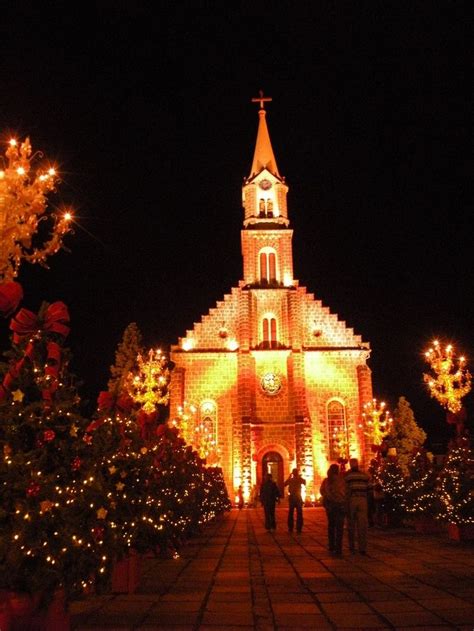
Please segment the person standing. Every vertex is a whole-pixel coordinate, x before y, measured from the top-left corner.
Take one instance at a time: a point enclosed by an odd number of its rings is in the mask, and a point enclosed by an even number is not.
[[[267,531],[276,530],[276,526],[275,509],[276,503],[280,498],[280,492],[277,485],[274,480],[271,473],[267,473],[265,480],[261,486],[260,493],[260,500],[264,508],[265,522],[265,527]]]
[[[288,530],[290,533],[293,532],[294,524],[294,513],[296,509],[296,530],[299,535],[301,533],[303,525],[303,510],[302,487],[305,483],[305,481],[300,475],[297,468],[294,468],[288,479],[284,482],[284,486],[288,486],[289,494]]]
[[[243,509],[244,505],[244,501],[243,490],[241,485],[240,484],[237,491],[238,505],[239,510]]]
[[[342,556],[342,547],[346,502],[346,484],[344,479],[337,464],[331,464],[327,472],[327,476],[323,481],[320,488],[320,493],[323,499],[323,504],[326,511],[328,532],[328,543],[329,551],[337,556]]]
[[[349,547],[351,552],[355,553],[355,544],[357,538],[358,551],[365,556],[367,545],[368,515],[368,499],[369,477],[366,473],[360,470],[357,458],[351,458],[349,462],[350,466],[350,470],[346,473],[345,477],[348,511],[348,527]]]

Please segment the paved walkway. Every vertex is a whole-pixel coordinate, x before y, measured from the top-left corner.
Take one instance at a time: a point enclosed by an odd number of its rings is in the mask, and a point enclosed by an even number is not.
[[[280,507],[277,511],[277,530],[275,534],[264,531],[262,509],[233,510],[217,523],[207,527],[204,533],[187,544],[178,559],[145,559],[140,587],[134,595],[94,596],[72,604],[72,628],[76,631],[168,630],[172,631],[263,630],[333,629],[339,631],[385,629],[428,631],[453,630],[474,631],[474,544],[450,542],[445,535],[420,535],[408,530],[369,530],[368,556],[352,555],[346,550],[342,559],[330,557],[326,547],[326,519],[322,508],[304,509],[305,523],[302,535],[288,534],[285,525],[286,509]]]

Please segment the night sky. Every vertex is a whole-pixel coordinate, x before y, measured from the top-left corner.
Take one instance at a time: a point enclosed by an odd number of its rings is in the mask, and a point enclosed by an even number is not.
[[[262,88],[271,98],[267,119],[277,163],[289,186],[288,205],[292,229],[295,277],[371,345],[374,393],[393,409],[400,395],[406,396],[435,448],[449,436],[442,409],[428,395],[421,376],[426,366],[421,355],[434,336],[451,342],[474,362],[474,320],[472,231],[468,223],[472,209],[472,125],[473,11],[471,2],[322,2],[268,3],[260,12],[246,2],[225,10],[216,3],[97,3],[82,10],[47,9],[38,2],[1,20],[2,68],[0,75],[0,140],[29,135],[33,146],[57,162],[63,179],[53,203],[73,205],[77,224],[66,242],[70,250],[50,258],[50,270],[24,265],[19,278],[26,292],[22,306],[36,310],[43,301],[63,300],[69,307],[73,326],[67,342],[73,356],[72,367],[84,382],[81,393],[92,402],[106,385],[116,346],[129,322],[137,322],[148,346],[173,344],[243,277],[240,245],[242,180],[250,171],[258,123],[257,106],[250,102]],[[3,348],[8,347],[7,321],[2,324]],[[472,393],[466,400],[470,418],[474,413]]]

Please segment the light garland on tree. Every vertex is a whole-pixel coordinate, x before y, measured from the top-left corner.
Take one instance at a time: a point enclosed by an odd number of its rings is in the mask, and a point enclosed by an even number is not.
[[[364,404],[364,410],[362,414],[364,432],[373,446],[379,447],[382,443],[389,430],[393,420],[383,401],[378,402],[375,398]]]
[[[171,425],[177,428],[181,436],[187,444],[193,444],[194,432],[196,424],[196,418],[197,410],[196,406],[189,404],[185,401],[182,406],[178,406],[177,411],[177,417],[172,420]]]
[[[135,373],[129,373],[126,382],[126,388],[128,393],[135,402],[140,404],[144,412],[151,414],[156,411],[157,405],[167,405],[169,401],[169,392],[168,388],[170,380],[170,372],[167,358],[160,349],[155,350],[151,349],[148,354],[148,360],[144,359],[140,353],[137,357],[138,371]]]
[[[33,163],[36,157],[42,155],[37,152],[33,156],[30,142],[27,137],[20,145],[15,139],[11,139],[5,155],[4,166],[0,170],[0,283],[10,282],[17,276],[22,260],[45,265],[46,259],[57,252],[62,246],[64,235],[71,230],[72,215],[69,211],[62,213],[48,212],[47,195],[54,190],[58,182],[56,170],[50,166],[34,167]],[[39,229],[39,222],[50,218],[52,224],[49,236],[39,245],[34,245],[33,240]]]
[[[466,359],[462,356],[456,359],[454,348],[450,343],[443,348],[438,340],[434,340],[433,345],[425,354],[426,361],[429,363],[434,374],[423,374],[424,381],[427,383],[431,396],[437,400],[444,408],[453,414],[458,414],[462,408],[462,398],[470,392],[471,388],[471,376],[466,367]]]

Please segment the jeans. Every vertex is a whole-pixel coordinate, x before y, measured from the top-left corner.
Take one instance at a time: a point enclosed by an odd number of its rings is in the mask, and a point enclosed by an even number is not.
[[[342,547],[345,512],[345,505],[341,503],[331,503],[329,501],[325,507],[327,516],[328,542],[329,550],[338,554],[342,554]]]
[[[355,551],[355,541],[357,538],[358,547],[359,551],[366,552],[367,542],[368,516],[367,513],[367,501],[366,497],[351,497],[349,502],[348,517],[348,526],[349,546],[351,551]]]
[[[296,529],[298,533],[301,533],[303,525],[303,503],[301,498],[292,498],[290,495],[289,500],[288,525],[288,529],[291,533],[293,531],[294,523],[294,512],[296,509]]]
[[[268,530],[276,530],[275,507],[275,502],[269,502],[263,504],[264,511],[265,517],[265,528]]]

